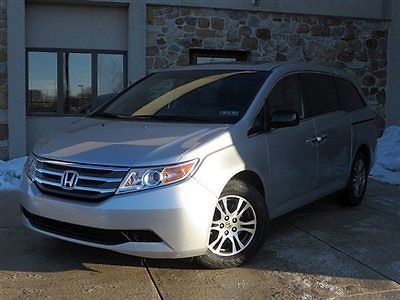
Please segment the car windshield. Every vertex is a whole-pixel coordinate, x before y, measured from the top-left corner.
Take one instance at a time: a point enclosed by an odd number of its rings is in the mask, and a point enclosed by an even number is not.
[[[232,124],[237,122],[245,113],[261,86],[268,76],[269,72],[238,70],[215,70],[211,71],[169,71],[152,74],[132,86],[93,114],[92,117],[98,117],[128,119],[139,119],[180,122],[198,122]]]

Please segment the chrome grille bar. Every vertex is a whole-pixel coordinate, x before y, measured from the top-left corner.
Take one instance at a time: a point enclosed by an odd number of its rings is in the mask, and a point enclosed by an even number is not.
[[[98,165],[91,165],[83,164],[73,163],[58,161],[49,160],[38,158],[37,161],[40,162],[48,164],[58,165],[71,168],[88,169],[98,170],[115,171],[113,172],[122,171],[127,171],[131,168],[127,167],[114,167]]]
[[[112,182],[121,182],[122,178],[111,178],[101,177],[91,176],[79,175],[79,179],[87,180],[92,181]],[[64,172],[59,172],[48,170],[43,169],[41,168],[37,168],[36,171],[42,174],[46,174],[62,177],[63,173]]]
[[[98,188],[78,186],[78,185],[74,187],[74,190],[87,191],[95,192],[100,193],[111,193],[115,192],[116,189],[115,188],[111,189],[104,189]],[[60,183],[57,183],[52,181],[44,180],[40,178],[36,177],[35,180],[37,182],[41,184],[44,184],[53,186],[61,188],[61,187]]]

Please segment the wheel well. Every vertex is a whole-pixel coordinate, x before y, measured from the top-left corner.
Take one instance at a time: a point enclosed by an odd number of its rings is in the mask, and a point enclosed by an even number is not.
[[[263,183],[260,178],[255,172],[249,171],[243,171],[237,174],[233,177],[230,179],[236,179],[247,182],[251,184],[265,197],[265,193]]]
[[[363,144],[358,148],[356,153],[362,153],[366,156],[367,160],[368,168],[370,165],[370,152],[368,146],[365,144]]]

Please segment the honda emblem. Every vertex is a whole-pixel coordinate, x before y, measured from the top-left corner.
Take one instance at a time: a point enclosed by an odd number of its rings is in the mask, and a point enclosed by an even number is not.
[[[79,173],[75,171],[69,170],[68,170],[64,172],[61,178],[61,188],[65,189],[66,190],[73,190],[77,184],[79,177]]]

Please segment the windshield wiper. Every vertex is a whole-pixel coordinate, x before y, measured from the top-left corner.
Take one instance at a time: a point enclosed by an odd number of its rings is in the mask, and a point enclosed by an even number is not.
[[[175,121],[190,122],[209,123],[215,123],[214,121],[207,119],[188,116],[167,115],[135,115],[130,117],[131,118],[145,119],[149,119],[167,121]]]

